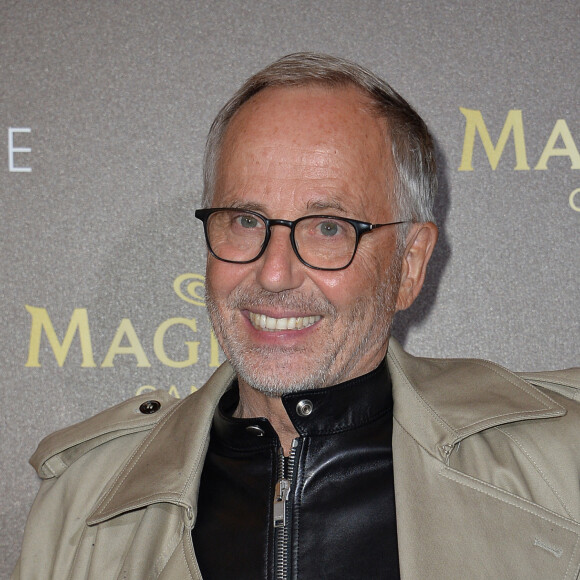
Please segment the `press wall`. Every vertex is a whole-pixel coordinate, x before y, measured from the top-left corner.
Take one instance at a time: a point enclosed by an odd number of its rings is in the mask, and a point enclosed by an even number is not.
[[[472,0],[396,1],[363,0],[242,2],[148,1],[4,0],[0,5],[1,94],[0,117],[0,390],[1,396],[0,577],[7,577],[16,560],[25,519],[39,483],[27,461],[41,437],[140,392],[163,387],[179,398],[200,387],[223,358],[209,328],[203,297],[205,251],[201,226],[192,214],[200,202],[201,162],[205,135],[216,112],[246,77],[281,55],[311,49],[347,57],[371,68],[408,98],[429,123],[438,146],[441,188],[436,212],[442,234],[421,299],[397,320],[395,334],[414,355],[488,357],[518,371],[579,365],[580,112],[578,108],[580,11],[577,0],[477,1]]]

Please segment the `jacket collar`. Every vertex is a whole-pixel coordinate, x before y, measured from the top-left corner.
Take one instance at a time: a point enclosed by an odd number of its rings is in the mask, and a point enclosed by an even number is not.
[[[386,361],[382,360],[378,367],[368,373],[350,380],[328,387],[300,391],[283,395],[282,400],[285,410],[297,433],[301,436],[333,435],[360,428],[387,414],[392,415],[393,404],[391,382]],[[265,417],[241,418],[233,416],[239,402],[239,389],[235,381],[231,388],[222,396],[213,420],[212,428],[213,434],[222,444],[232,449],[256,450],[276,444],[278,436],[271,424]],[[315,412],[302,413],[302,406],[306,401]]]
[[[488,361],[476,359],[443,359],[415,357],[405,352],[395,340],[390,339],[387,358],[393,386],[394,417],[428,452],[445,458],[454,446],[466,437],[492,427],[519,421],[562,416],[566,413],[565,409],[537,388],[503,367]]]
[[[208,445],[210,429],[215,409],[223,393],[228,389],[235,377],[233,370],[228,363],[224,363],[201,389],[182,400],[162,419],[142,442],[109,485],[87,520],[88,525],[99,523],[125,512],[159,502],[167,502],[179,505],[187,509],[189,519],[195,519],[199,481]]]
[[[390,340],[387,359],[392,381],[395,420],[432,454],[445,456],[463,438],[488,428],[515,421],[562,416],[566,410],[538,389],[505,369],[490,362],[472,359],[432,359],[415,357],[403,351],[396,341]],[[223,393],[230,387],[235,375],[230,365],[225,362],[203,387],[176,405],[149,434],[109,485],[102,498],[87,520],[88,525],[99,523],[122,513],[158,502],[174,503],[187,509],[189,519],[194,520],[196,513],[197,491],[208,443],[211,424],[215,409]]]

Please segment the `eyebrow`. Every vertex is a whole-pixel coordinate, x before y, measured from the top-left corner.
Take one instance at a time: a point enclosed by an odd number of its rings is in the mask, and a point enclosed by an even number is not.
[[[331,198],[323,198],[315,200],[310,200],[307,204],[307,210],[316,210],[318,211],[331,209],[336,210],[344,214],[347,213],[344,207],[337,199]]]
[[[306,206],[306,211],[325,212],[329,210],[333,210],[345,216],[348,213],[342,204],[336,198],[322,198],[308,200]],[[229,208],[234,209],[253,211],[266,215],[269,213],[265,205],[247,200],[234,200],[231,204],[227,204]]]
[[[255,211],[261,213],[266,213],[266,208],[261,204],[244,200],[236,200],[226,206],[232,209],[239,209],[244,210]]]

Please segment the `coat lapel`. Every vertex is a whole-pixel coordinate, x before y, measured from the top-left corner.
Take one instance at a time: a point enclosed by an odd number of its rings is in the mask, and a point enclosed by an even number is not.
[[[405,353],[393,339],[389,345],[388,360],[393,384],[394,408],[393,444],[397,522],[401,572],[402,579],[460,580],[471,579],[517,580],[542,579],[576,579],[580,557],[580,524],[488,481],[483,474],[496,470],[508,469],[504,477],[526,478],[510,472],[517,463],[510,455],[500,457],[503,450],[489,449],[489,440],[480,436],[475,446],[469,439],[468,452],[461,448],[461,456],[478,449],[498,465],[485,465],[480,474],[464,472],[461,461],[449,459],[462,441],[490,429],[518,422],[564,416],[565,409],[541,391],[503,368],[484,361],[474,360],[459,361],[417,358]]]
[[[533,386],[509,371],[491,362],[475,359],[432,359],[415,357],[405,352],[396,341],[391,339],[387,357],[393,384],[394,414],[398,422],[431,453],[437,456],[445,455],[444,450],[455,445],[464,438],[489,428],[522,420],[562,416],[566,411],[562,406]]]
[[[229,364],[224,363],[201,389],[183,400],[164,417],[144,440],[111,483],[87,520],[88,525],[99,523],[125,512],[159,502],[169,502],[186,508],[190,519],[194,520],[197,509],[197,492],[209,439],[210,428],[214,412],[220,397],[231,384],[234,374]]]

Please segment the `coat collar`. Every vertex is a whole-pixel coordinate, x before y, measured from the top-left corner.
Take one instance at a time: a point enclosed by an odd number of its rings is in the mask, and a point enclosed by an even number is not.
[[[393,386],[394,417],[429,453],[443,455],[465,437],[491,427],[515,421],[562,416],[566,411],[538,389],[505,369],[490,362],[472,359],[431,359],[414,357],[405,352],[392,338],[386,355]],[[193,521],[196,514],[197,491],[208,443],[212,418],[219,399],[232,383],[235,375],[230,365],[225,362],[203,387],[176,405],[149,434],[109,485],[103,496],[87,520],[88,525],[99,523],[122,513],[158,502],[168,502],[183,506]]]
[[[443,359],[415,357],[405,352],[395,340],[390,340],[387,358],[393,386],[394,417],[425,449],[434,455],[447,456],[449,451],[464,438],[489,428],[518,421],[562,416],[566,413],[565,409],[537,388],[503,367],[488,361],[476,359]]]
[[[210,429],[215,409],[222,395],[230,387],[235,375],[229,363],[224,363],[201,389],[188,396],[178,404],[162,419],[142,442],[109,485],[96,507],[88,517],[87,524],[91,525],[102,522],[130,510],[141,508],[153,503],[166,502],[179,505],[187,509],[189,519],[195,519],[196,513],[197,491],[209,440]]]

